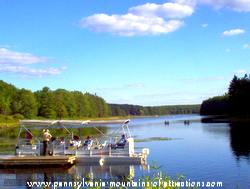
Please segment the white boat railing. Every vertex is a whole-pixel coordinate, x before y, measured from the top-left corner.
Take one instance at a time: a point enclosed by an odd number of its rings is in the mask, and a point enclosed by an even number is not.
[[[46,127],[56,126],[60,126],[66,130],[69,134],[68,136],[59,138],[54,138],[54,140],[49,143],[48,149],[50,152],[50,154],[57,155],[86,155],[90,156],[95,155],[121,156],[130,156],[135,153],[134,144],[134,140],[131,136],[130,130],[128,126],[129,120],[125,121],[117,120],[119,121],[91,121],[69,120],[22,120],[20,122],[21,126],[18,137],[19,138],[17,146],[16,153],[20,155],[42,155],[43,143],[40,142],[40,137],[37,138],[33,137],[32,144],[29,140],[20,138],[22,130],[24,130],[28,133],[32,135],[30,129],[33,127],[36,125]],[[84,145],[84,140],[80,140],[80,137],[76,136],[76,140],[74,137],[73,132],[70,132],[64,125],[72,125],[91,126],[97,130],[101,134],[99,138],[92,139],[91,143],[87,145]],[[122,123],[121,127],[116,129],[108,136],[104,134],[101,130],[94,126],[98,124],[108,124],[110,123]],[[119,146],[117,145],[122,136],[125,136],[127,140],[126,144],[123,146]],[[26,125],[31,128],[26,128]]]
[[[40,156],[41,152],[41,147],[40,140],[36,139],[34,139],[31,141],[27,139],[19,139],[17,144],[16,147],[16,154],[19,155],[33,155]]]

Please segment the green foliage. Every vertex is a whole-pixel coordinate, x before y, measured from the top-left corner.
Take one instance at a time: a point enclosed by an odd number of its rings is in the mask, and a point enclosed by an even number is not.
[[[53,96],[53,94],[48,87],[45,87],[40,91],[35,92],[35,94],[38,104],[38,116],[46,118],[54,118],[56,117],[55,106],[55,102]]]
[[[244,77],[240,78],[236,76],[235,75],[229,85],[228,94],[227,94],[223,96],[214,97],[204,101],[203,102],[201,106],[200,113],[204,115],[230,115],[237,116],[250,117],[250,108],[249,110],[250,104],[250,76],[246,75]]]
[[[69,118],[75,118],[98,117],[103,117],[110,116],[110,109],[108,105],[103,98],[87,93],[83,94],[82,92],[76,91],[69,91],[62,89],[58,89],[54,91],[51,90],[47,87],[33,93],[31,91],[23,89],[18,89],[13,86],[2,81],[0,81],[0,114],[5,115],[14,115],[18,116],[17,119],[30,118],[35,118],[37,117],[53,119],[60,118],[58,119]]]
[[[129,105],[125,104],[121,105],[115,104],[110,104],[111,111],[111,115],[114,116],[126,116],[130,115],[141,116],[162,115],[173,114],[188,114],[199,113],[200,105],[183,105],[163,106],[147,106]]]
[[[87,97],[87,95],[85,95],[82,93],[78,91],[73,91],[75,92],[72,92],[73,97],[75,105],[76,105],[76,116],[79,117],[90,117],[90,103]]]
[[[31,91],[23,89],[19,90],[13,95],[13,98],[11,104],[11,109],[13,114],[21,114],[25,117],[27,118],[31,118],[37,115],[37,102],[34,95]]]
[[[203,115],[225,115],[229,113],[229,95],[225,95],[223,96],[218,96],[210,98],[204,101],[203,102],[201,106],[200,113]]]
[[[234,115],[250,117],[250,108],[249,110],[250,104],[250,75],[245,74],[247,75],[243,76],[245,77],[239,78],[235,76],[234,77],[231,82],[228,90],[230,102],[231,109],[230,113]]]
[[[10,114],[11,112],[11,110],[10,105],[14,94],[16,93],[17,89],[12,85],[8,84],[1,80],[0,81],[0,114]]]
[[[13,139],[17,138],[18,133],[19,129],[19,127],[7,127],[3,128],[0,128],[0,137],[3,138],[9,138]]]

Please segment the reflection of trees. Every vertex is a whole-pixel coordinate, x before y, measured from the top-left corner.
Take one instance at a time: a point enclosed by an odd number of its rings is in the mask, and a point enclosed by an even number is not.
[[[250,159],[250,129],[249,124],[235,123],[229,123],[231,124],[225,123],[209,123],[205,122],[204,124],[203,122],[203,130],[207,132],[212,134],[213,136],[218,135],[223,136],[221,135],[228,136],[230,140],[230,142],[231,148],[234,154],[237,158],[244,157]]]
[[[226,123],[216,123],[210,124],[212,123],[206,124],[208,123],[203,123],[202,126],[203,126],[202,129],[208,133],[214,136],[223,137],[228,137],[229,133],[229,129],[228,125],[230,124]]]
[[[10,180],[11,186],[25,186],[27,182],[67,182],[82,181],[83,177],[87,181],[100,181],[101,178],[103,181],[108,180],[124,181],[124,179],[131,178],[135,177],[135,171],[134,166],[128,165],[110,165],[102,166],[94,165],[90,166],[78,165],[74,165],[70,169],[64,168],[30,168],[8,169],[0,169],[0,177],[3,175],[7,175],[11,176],[16,179]],[[1,183],[1,178],[0,181]]]
[[[245,124],[237,124],[234,123],[230,124],[230,137],[231,147],[233,152],[237,158],[244,157],[250,158],[250,129],[249,125]]]

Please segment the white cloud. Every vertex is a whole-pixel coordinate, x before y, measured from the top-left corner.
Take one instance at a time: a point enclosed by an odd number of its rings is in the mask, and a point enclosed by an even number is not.
[[[248,43],[244,44],[243,44],[242,48],[245,49],[250,49],[250,44],[246,44]]]
[[[197,3],[206,4],[212,6],[217,9],[226,8],[228,8],[238,12],[249,12],[250,10],[250,0],[197,0]]]
[[[192,7],[195,7],[197,3],[197,0],[173,0],[171,1],[179,4],[188,5]]]
[[[18,52],[10,50],[6,48],[0,48],[0,72],[3,73],[9,73],[22,75],[29,76],[39,76],[37,77],[52,75],[57,75],[61,73],[64,69],[67,69],[65,67],[59,68],[37,68],[31,67],[29,66],[40,64],[47,62],[50,60],[46,57],[36,56],[29,53]]]
[[[188,5],[176,3],[169,2],[162,4],[148,3],[134,7],[130,8],[129,11],[131,13],[135,15],[148,16],[155,16],[167,18],[178,18],[178,19],[187,17],[192,15],[194,11],[193,7],[192,7]]]
[[[136,6],[129,8],[127,13],[123,14],[115,14],[111,15],[105,14],[96,14],[83,18],[80,23],[81,27],[88,28],[97,32],[106,32],[124,36],[147,35],[153,35],[164,34],[168,33],[173,32],[179,29],[184,23],[183,19],[193,14],[195,10],[196,6],[202,5],[206,5],[211,6],[217,9],[227,8],[239,12],[250,12],[250,0],[170,0],[169,2],[161,4],[152,3],[148,3]],[[242,29],[234,29],[232,30],[226,31],[222,34],[226,36],[231,36],[241,34],[246,32]],[[209,25],[205,23],[201,26],[205,28]]]
[[[250,12],[250,0],[175,0],[175,2],[192,5],[194,6],[198,4],[199,5],[206,5],[211,6],[216,9],[220,9],[225,8],[230,9],[234,11],[241,12]]]
[[[0,48],[0,64],[19,64],[17,65],[23,64],[21,65],[34,64],[38,63],[47,62],[48,60],[48,58],[44,57],[36,56],[29,53],[18,52],[10,50],[6,48]]]
[[[97,32],[106,32],[115,34],[123,36],[148,35],[156,35],[169,33],[178,30],[185,23],[182,19],[193,14],[194,8],[190,5],[180,3],[172,2],[161,4],[148,3],[130,8],[126,14],[115,14],[111,15],[105,14],[95,14],[82,19],[80,23],[81,27],[88,28]]]
[[[110,15],[112,16],[105,14],[96,14],[83,19],[81,22],[81,26],[83,27],[87,27],[95,31],[100,32],[108,32],[124,36],[145,35],[155,35],[173,32],[180,28],[183,24],[183,21],[177,20],[173,20],[165,21],[163,18],[159,17],[149,17],[139,16],[132,14],[128,13],[130,14],[122,15]]]
[[[227,30],[223,32],[223,35],[226,36],[233,36],[243,34],[246,32],[244,31],[246,30],[237,28],[235,29]]]
[[[44,69],[32,68],[24,66],[11,66],[7,65],[9,66],[0,67],[0,72],[9,73],[19,74],[27,76],[37,76],[39,77],[53,75],[57,75],[61,73],[64,69],[65,68],[46,68]]]

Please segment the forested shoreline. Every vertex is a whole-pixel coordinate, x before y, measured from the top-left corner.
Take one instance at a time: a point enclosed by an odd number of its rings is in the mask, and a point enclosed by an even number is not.
[[[247,119],[245,118],[249,119],[250,117],[250,75],[246,74],[244,77],[240,77],[234,76],[229,85],[228,91],[225,95],[221,96],[218,96],[210,98],[202,102],[200,112],[203,115],[224,115],[232,117],[237,117]]]
[[[120,104],[110,104],[112,117],[113,116],[124,116],[133,115],[144,116],[159,115],[178,114],[198,114],[200,109],[200,105],[177,105],[157,106],[140,106],[136,105]]]
[[[199,113],[199,105],[189,105],[167,106],[155,106],[149,107],[134,105],[109,104],[101,97],[89,93],[85,93],[78,91],[68,91],[64,89],[51,90],[47,87],[45,87],[40,90],[33,92],[30,90],[24,89],[20,89],[12,85],[0,80],[0,116],[11,116],[17,119],[29,118],[27,119],[38,118],[59,119],[66,118],[70,119],[83,118],[93,118],[115,116],[146,116],[155,115],[191,113]]]
[[[25,89],[19,89],[12,85],[8,84],[3,81],[0,81],[0,114],[5,115],[18,115],[25,118],[33,118],[37,117],[54,119],[52,118],[66,118],[89,117],[104,117],[110,115],[110,110],[108,105],[103,98],[93,95],[89,93],[83,93],[79,91],[68,91],[64,89],[51,90],[47,87],[45,87],[41,90],[33,92],[29,90]]]

